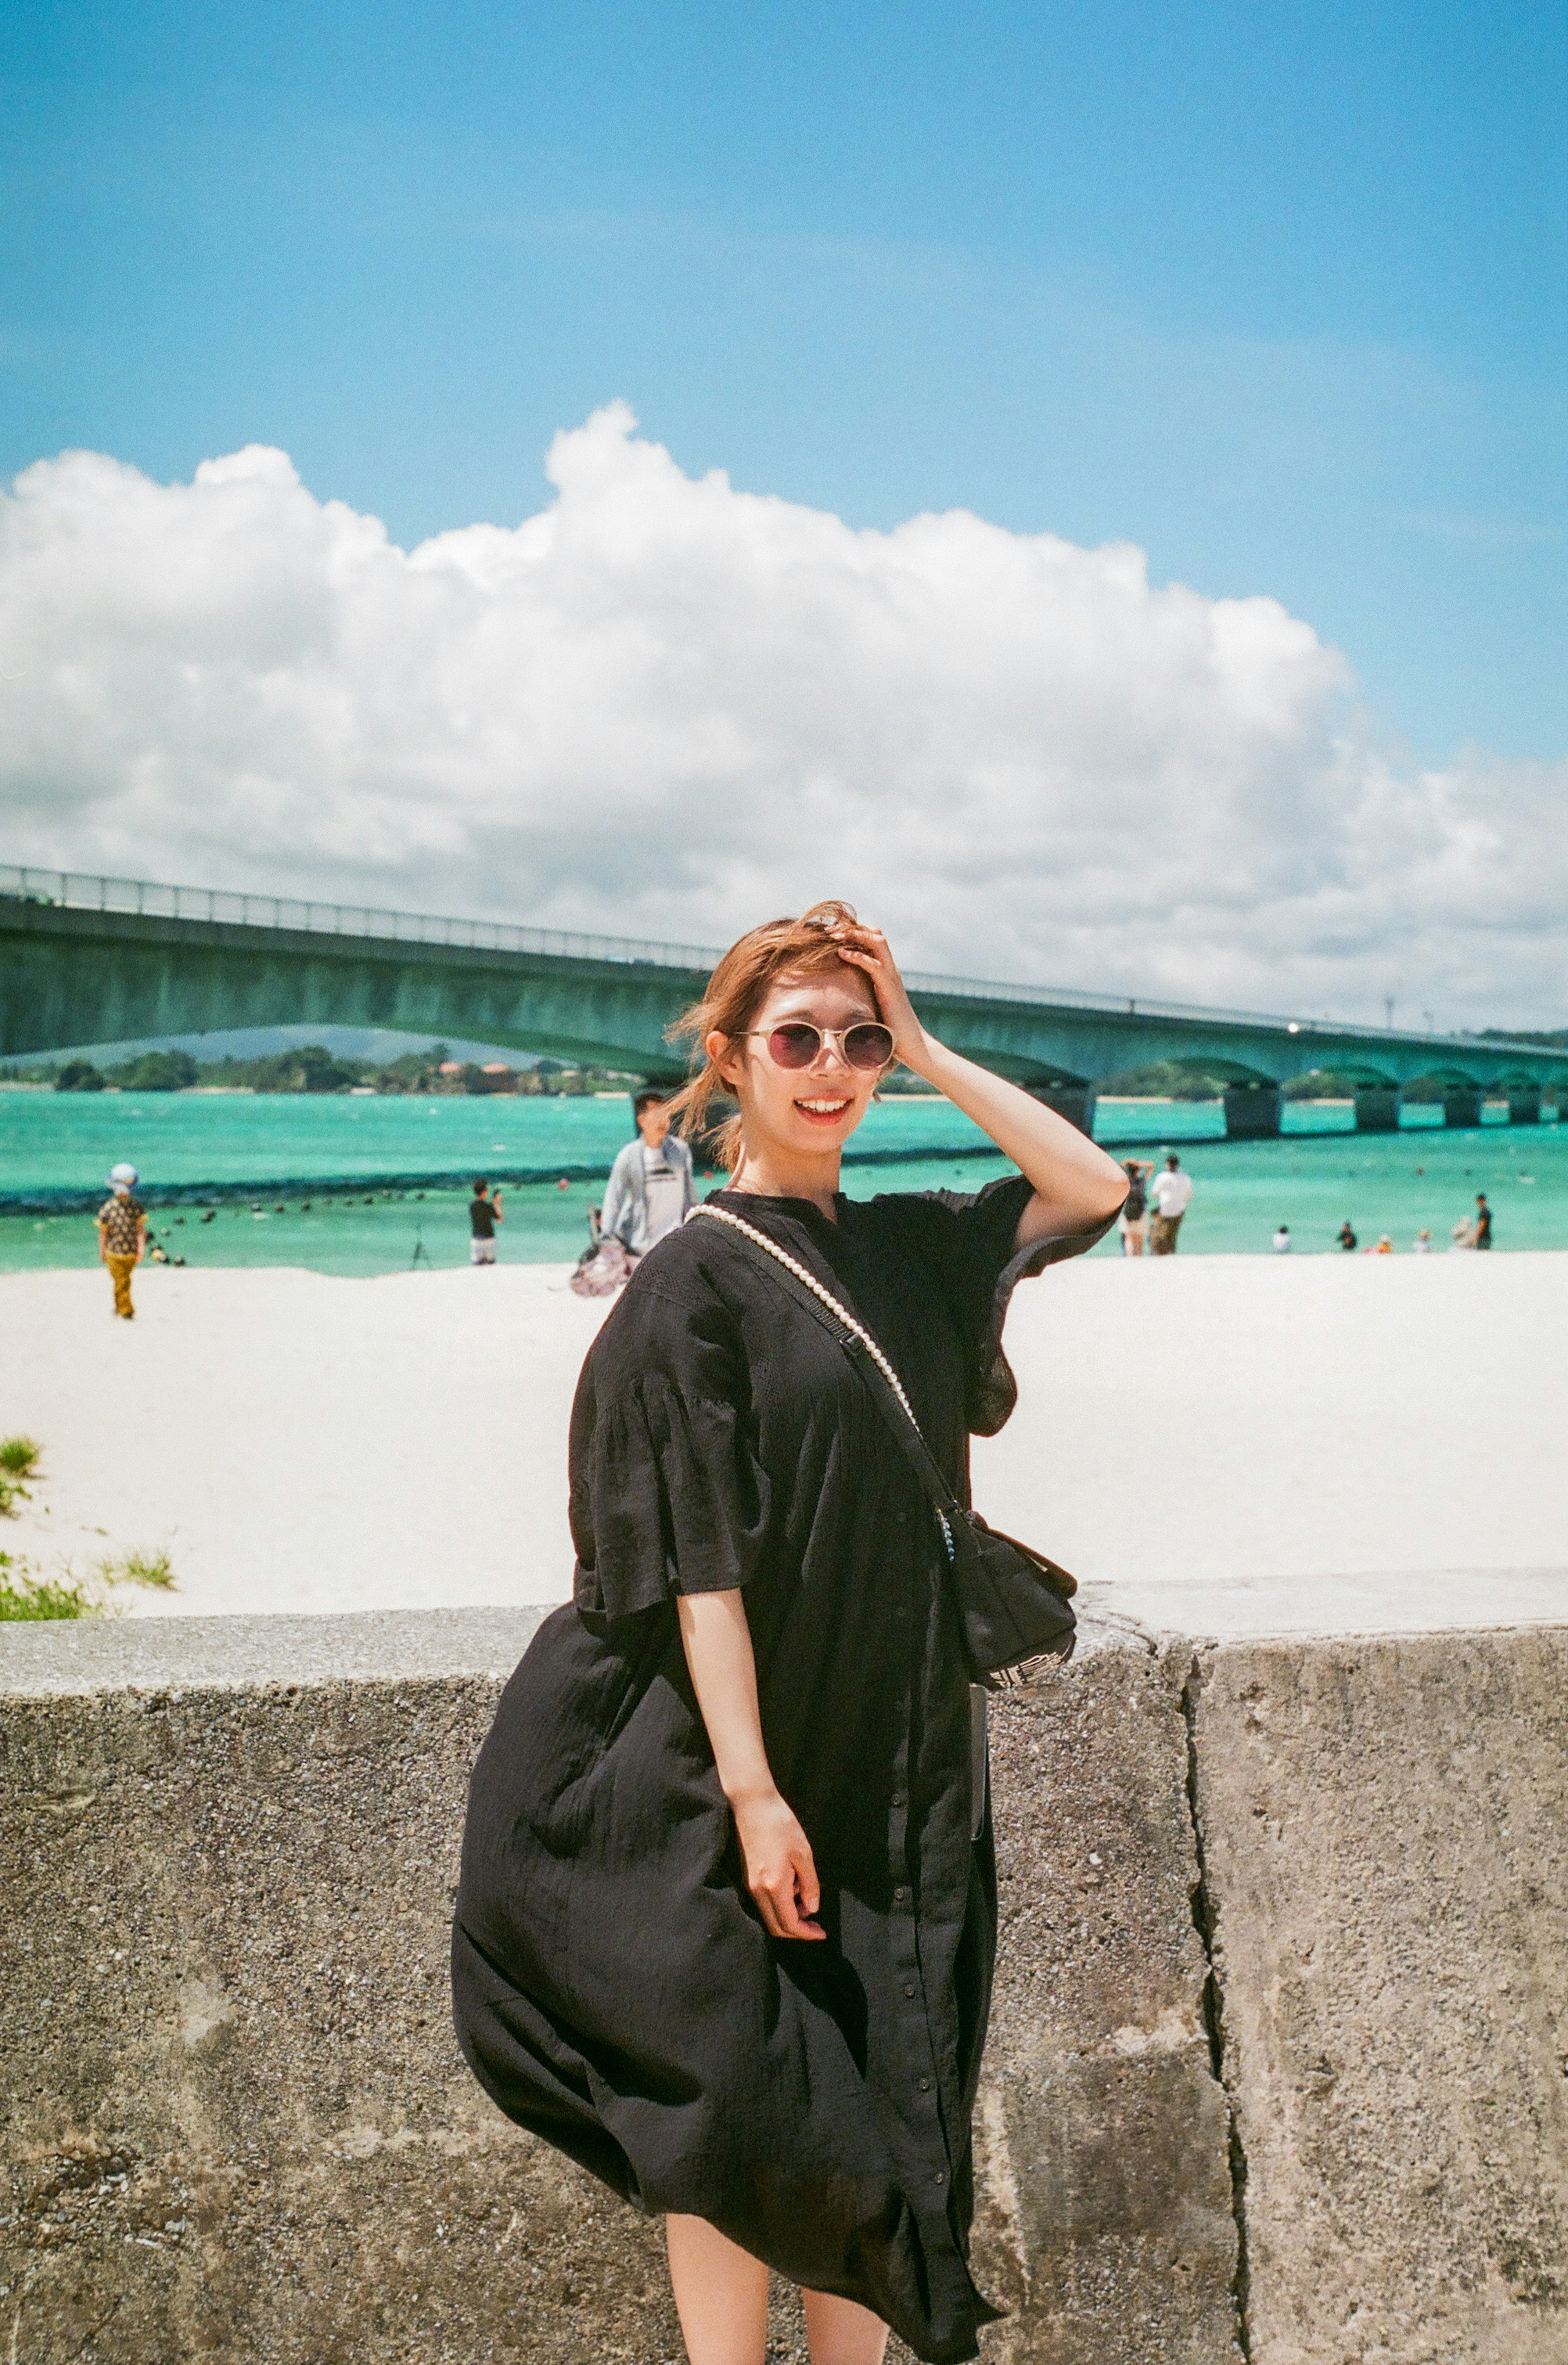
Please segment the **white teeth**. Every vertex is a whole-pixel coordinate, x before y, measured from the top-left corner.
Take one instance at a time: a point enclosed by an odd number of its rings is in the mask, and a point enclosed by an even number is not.
[[[849,1105],[848,1099],[831,1100],[802,1100],[796,1104],[813,1113],[825,1114],[837,1114]]]

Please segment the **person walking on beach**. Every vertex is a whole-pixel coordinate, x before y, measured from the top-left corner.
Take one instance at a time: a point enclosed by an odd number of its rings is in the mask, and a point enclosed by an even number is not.
[[[1292,1241],[1288,1225],[1282,1223],[1277,1228],[1273,1236],[1271,1244],[1273,1251],[1277,1254],[1289,1253],[1292,1248]]]
[[[571,1418],[575,1599],[542,1625],[505,1693],[472,1779],[452,1942],[455,2028],[476,2076],[502,2110],[645,2213],[660,2214],[690,2365],[764,2365],[769,2269],[802,2288],[812,2365],[880,2365],[889,2326],[930,2365],[962,2365],[998,2311],[980,2295],[968,2266],[973,2185],[970,2124],[989,2001],[997,1925],[989,1805],[951,1572],[934,1512],[937,1471],[914,1458],[884,1366],[906,1392],[930,1458],[963,1500],[969,1433],[993,1433],[1016,1395],[999,1332],[1012,1289],[1045,1266],[1089,1248],[1111,1227],[1127,1188],[1123,1169],[1064,1118],[925,1034],[881,933],[838,902],[752,929],[723,958],[686,1021],[702,1061],[677,1105],[689,1133],[719,1092],[740,1114],[722,1131],[726,1185],[640,1260],[587,1357]],[[1021,1171],[970,1195],[938,1191],[849,1199],[839,1190],[840,1156],[897,1059],[980,1126]]]
[[[496,1261],[495,1231],[503,1222],[500,1187],[491,1194],[487,1178],[476,1179],[468,1211],[471,1227],[470,1263],[475,1266],[494,1265]]]
[[[599,1221],[601,1238],[617,1238],[631,1256],[638,1258],[681,1224],[696,1202],[692,1154],[686,1141],[672,1133],[672,1100],[667,1093],[650,1087],[638,1092],[633,1104],[638,1137],[621,1149],[611,1169]]]
[[[1190,1176],[1181,1171],[1177,1154],[1168,1153],[1164,1171],[1155,1176],[1149,1187],[1155,1211],[1152,1221],[1152,1250],[1156,1257],[1175,1254],[1181,1222],[1193,1196],[1193,1185]]]
[[[1155,1171],[1152,1161],[1129,1159],[1122,1162],[1128,1182],[1128,1193],[1117,1223],[1125,1256],[1140,1257],[1145,1251],[1148,1236],[1148,1184]]]
[[[1481,1192],[1476,1197],[1477,1213],[1474,1221],[1473,1245],[1478,1250],[1490,1250],[1493,1246],[1493,1215],[1486,1194]]]
[[[114,1285],[114,1316],[129,1320],[134,1317],[129,1277],[147,1251],[147,1226],[145,1207],[132,1195],[140,1181],[135,1166],[120,1162],[112,1168],[107,1178],[112,1196],[99,1207],[96,1218],[100,1261],[108,1270]]]
[[[1358,1246],[1358,1239],[1350,1219],[1348,1217],[1341,1226],[1338,1238],[1338,1244],[1342,1251],[1348,1253],[1354,1252]]]

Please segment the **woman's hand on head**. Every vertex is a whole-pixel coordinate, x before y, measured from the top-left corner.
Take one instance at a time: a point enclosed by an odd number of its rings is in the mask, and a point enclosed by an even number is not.
[[[926,1039],[885,936],[880,930],[857,922],[842,924],[827,931],[843,958],[868,977],[880,1017],[894,1036],[894,1057],[912,1068],[926,1046]]]
[[[744,1860],[746,1884],[769,1934],[779,1939],[822,1940],[827,1933],[812,1918],[820,1906],[820,1891],[812,1848],[801,1823],[777,1789],[732,1800],[732,1810]]]

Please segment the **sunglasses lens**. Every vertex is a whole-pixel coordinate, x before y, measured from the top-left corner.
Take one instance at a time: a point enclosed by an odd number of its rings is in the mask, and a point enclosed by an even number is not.
[[[844,1038],[844,1048],[848,1063],[855,1069],[864,1070],[877,1070],[887,1064],[892,1055],[893,1038],[890,1030],[880,1023],[865,1023],[849,1027]]]
[[[821,1037],[816,1027],[807,1023],[795,1023],[773,1029],[768,1037],[768,1049],[775,1062],[782,1069],[800,1070],[809,1067],[821,1048]]]

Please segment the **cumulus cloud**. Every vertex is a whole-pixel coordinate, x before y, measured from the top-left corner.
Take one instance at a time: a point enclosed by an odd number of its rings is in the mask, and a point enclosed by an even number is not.
[[[1380,1015],[1385,991],[1452,1024],[1568,1015],[1560,919],[1568,892],[1567,768],[1472,756],[1441,772],[1402,769],[1373,740],[1345,659],[1271,599],[1209,600],[1180,585],[1151,587],[1141,551],[1011,533],[966,512],[916,517],[885,533],[683,471],[615,403],[553,444],[550,505],[514,528],[478,524],[401,551],[375,519],[308,492],[284,453],[256,446],[202,465],[190,485],[162,486],[111,458],[78,452],[27,469],[0,505],[0,745],[8,859],[714,943],[759,916],[838,891],[889,925],[910,965],[1262,1007]]]

